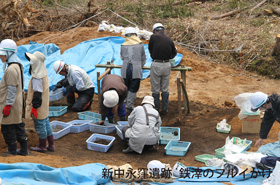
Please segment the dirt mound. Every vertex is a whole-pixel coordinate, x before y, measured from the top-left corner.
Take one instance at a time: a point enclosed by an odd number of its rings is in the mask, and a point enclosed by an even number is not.
[[[110,135],[117,137],[112,147],[106,154],[87,150],[85,141],[92,133],[88,131],[78,134],[70,134],[56,141],[56,151],[52,153],[40,154],[31,151],[31,156],[23,157],[18,156],[4,158],[0,157],[3,162],[37,162],[56,167],[62,167],[99,162],[108,165],[121,165],[125,163],[130,163],[134,168],[145,167],[150,160],[156,159],[173,166],[177,160],[185,165],[194,166],[204,166],[204,164],[195,161],[195,156],[206,153],[215,155],[215,149],[222,147],[228,134],[216,133],[216,124],[225,118],[228,123],[232,125],[232,130],[229,135],[244,138],[254,141],[258,138],[258,134],[241,134],[241,122],[237,117],[239,110],[235,105],[233,98],[240,93],[249,92],[262,91],[269,94],[279,91],[278,81],[269,79],[246,72],[233,70],[229,66],[216,64],[212,63],[201,58],[177,45],[178,52],[184,54],[181,63],[193,68],[192,72],[187,72],[187,83],[186,87],[189,96],[191,113],[183,118],[181,123],[177,122],[177,95],[175,83],[177,72],[172,72],[170,82],[170,96],[171,100],[168,114],[162,117],[163,122],[163,126],[172,126],[181,128],[181,141],[188,141],[192,143],[186,156],[182,157],[165,156],[164,145],[156,146],[155,151],[144,151],[142,155],[134,154],[124,154],[121,152],[126,146],[115,133]],[[16,44],[29,44],[30,41],[41,43],[53,43],[60,47],[62,52],[84,41],[97,38],[109,36],[118,36],[120,35],[106,32],[97,32],[97,27],[87,28],[80,27],[66,32],[42,32],[31,37],[21,40]],[[138,106],[145,95],[150,94],[150,85],[149,78],[141,82],[141,85],[136,103]],[[58,118],[51,118],[51,120],[57,120],[67,122],[78,118],[78,114],[69,110],[66,114]],[[279,124],[275,124],[266,142],[274,142],[277,138],[277,129],[279,130]],[[38,141],[36,134],[29,132],[29,145],[33,145]],[[96,94],[90,111],[97,111],[97,96]],[[26,120],[27,129],[33,129],[33,124],[31,120]],[[6,148],[2,138],[0,136],[0,148]],[[59,105],[66,104],[66,102],[61,102],[54,105]],[[257,151],[252,145],[251,150]],[[143,41],[145,44],[149,41]],[[228,106],[232,103],[231,107]]]

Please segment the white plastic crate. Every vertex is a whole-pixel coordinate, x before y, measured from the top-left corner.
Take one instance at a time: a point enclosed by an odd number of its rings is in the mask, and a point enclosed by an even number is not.
[[[94,123],[89,123],[89,128],[91,132],[100,133],[106,134],[111,133],[113,133],[116,129],[115,124],[110,124],[112,123],[105,122],[104,125],[101,125],[97,124],[98,122]]]
[[[124,139],[123,135],[122,130],[124,126],[120,125],[117,125],[116,127],[115,125],[117,134],[123,141]]]
[[[70,122],[67,123],[72,125],[70,131],[72,133],[80,133],[84,131],[89,130],[89,123],[93,122],[90,120],[74,120]]]
[[[160,127],[160,134],[161,132],[160,139],[160,144],[169,144],[167,143],[171,140],[180,140],[180,128],[178,127]]]
[[[87,145],[87,149],[90,150],[92,150],[102,152],[107,152],[112,145],[115,139],[115,137],[111,136],[104,135],[100,134],[92,134],[86,141]],[[102,140],[106,140],[110,143],[108,145],[98,144],[100,143],[96,143],[94,142],[102,139]]]
[[[68,106],[50,106],[49,109],[49,117],[58,117],[66,113],[67,111]]]
[[[50,91],[49,94],[49,101],[56,101],[60,100],[64,97],[63,94],[63,88],[59,88],[54,91]]]
[[[53,135],[55,140],[60,138],[60,137],[64,136],[69,133],[70,133],[71,124],[70,126],[70,124],[58,121],[53,121],[50,123],[53,129],[53,130],[59,127],[59,128],[63,128],[57,132],[53,131]]]

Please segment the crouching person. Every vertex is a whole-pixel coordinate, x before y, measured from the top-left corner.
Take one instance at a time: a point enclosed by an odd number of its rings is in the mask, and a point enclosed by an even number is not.
[[[124,127],[123,129],[123,133],[126,139],[128,139],[128,145],[129,145],[127,149],[123,150],[123,153],[128,153],[134,151],[140,154],[141,154],[145,145],[154,145],[158,143],[160,138],[160,132],[159,130],[162,122],[160,116],[158,112],[154,107],[154,98],[151,96],[145,96],[142,102],[142,106],[137,106],[131,113],[128,118],[128,121],[129,127]]]
[[[123,78],[117,75],[112,74],[104,77],[101,84],[102,88],[101,101],[99,102],[99,106],[102,117],[101,121],[98,124],[103,125],[106,118],[107,116],[109,123],[114,123],[114,115],[118,114],[120,118],[121,121],[125,121],[126,113],[125,103],[124,102],[127,96],[128,91],[127,87],[124,82]]]
[[[94,94],[94,86],[92,81],[89,75],[84,70],[77,66],[73,65],[68,65],[62,61],[58,60],[53,64],[53,68],[56,73],[66,77],[62,80],[58,82],[55,86],[55,88],[58,88],[65,87],[63,93],[65,97],[67,94],[67,101],[69,105],[70,106],[71,106],[73,111],[77,112],[84,111],[90,108],[93,100],[92,101]],[[77,101],[75,101],[75,93],[77,93],[78,97]]]
[[[23,93],[24,80],[23,71],[23,67],[20,60],[15,53],[17,50],[17,45],[12,39],[6,39],[0,42],[0,58],[3,63],[3,70],[4,74],[1,80],[0,85],[0,109],[2,113],[0,116],[1,130],[5,141],[8,146],[8,153],[14,155],[28,155],[27,136],[25,130],[25,124],[22,118],[24,108]],[[17,152],[17,142],[19,142],[21,149]]]
[[[30,150],[44,153],[48,150],[53,152],[55,148],[54,143],[53,131],[48,118],[49,112],[49,86],[48,73],[46,67],[44,63],[45,57],[41,52],[37,51],[32,54],[30,53],[25,53],[26,58],[30,61],[30,65],[29,72],[32,77],[29,83],[28,89],[26,113],[26,119],[32,117],[34,122],[34,126],[39,138],[39,146],[31,147]],[[48,148],[46,145],[48,139]]]

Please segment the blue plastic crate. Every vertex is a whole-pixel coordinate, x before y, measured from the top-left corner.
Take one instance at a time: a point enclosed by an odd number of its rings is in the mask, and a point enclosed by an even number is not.
[[[115,137],[111,136],[104,135],[100,134],[92,134],[86,141],[87,145],[87,149],[101,152],[107,152],[112,145],[115,139]],[[110,141],[111,142],[107,145],[99,144],[100,143],[95,143],[95,141],[101,140],[101,139]]]
[[[63,88],[59,88],[54,91],[50,91],[49,94],[49,101],[57,101],[63,98],[64,97],[63,94]]]
[[[86,111],[84,112],[78,113],[78,118],[82,120],[92,120],[92,122],[99,122],[102,118],[101,114],[95,113],[90,111]],[[107,121],[107,118],[106,119]]]
[[[124,126],[120,125],[117,125],[116,127],[115,125],[117,134],[123,141],[124,139],[123,135],[122,130]]]
[[[49,124],[51,124],[53,131],[53,135],[55,140],[60,138],[60,137],[64,136],[69,133],[70,133],[71,124],[70,126],[70,124],[58,121],[53,121]],[[55,133],[55,129],[62,129],[60,130],[56,132]]]
[[[128,126],[128,124],[129,126],[128,121],[118,121],[118,123],[117,121],[118,125],[123,126]]]
[[[190,146],[191,142],[180,141],[174,140],[170,140],[172,141],[169,141],[167,145],[165,147],[165,151],[166,155],[181,156],[185,156],[185,155],[188,150]]]
[[[225,157],[224,151],[224,147],[226,146],[221,147],[223,148],[219,148],[215,150],[215,154],[217,158],[221,158]],[[250,147],[252,143],[252,141],[246,140],[246,142],[247,146],[245,147],[244,148],[241,152],[242,153],[243,153],[250,149]]]
[[[94,123],[89,123],[89,128],[91,132],[100,133],[106,134],[111,133],[113,133],[116,129],[115,124],[110,124],[112,123],[105,122],[104,125],[100,125],[96,123],[98,122]]]
[[[70,122],[67,123],[72,125],[70,131],[72,133],[80,133],[84,131],[89,130],[89,123],[93,122],[90,120],[74,120]]]
[[[49,117],[58,117],[66,113],[67,111],[67,107],[69,106],[50,106],[49,109]]]
[[[178,127],[160,127],[160,133],[161,131],[160,140],[160,144],[169,144],[167,143],[171,140],[178,140],[176,141],[180,140],[180,128]],[[176,134],[177,131],[177,136]]]

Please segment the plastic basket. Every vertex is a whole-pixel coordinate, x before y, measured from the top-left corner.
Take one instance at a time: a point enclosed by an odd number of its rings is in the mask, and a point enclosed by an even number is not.
[[[92,134],[86,141],[87,145],[87,149],[90,150],[92,150],[102,152],[107,152],[112,145],[115,139],[116,138],[112,136],[108,136],[100,134]],[[108,145],[100,144],[99,143],[95,143],[95,141],[101,140],[101,139],[110,141]]]
[[[216,156],[208,154],[203,154],[201,155],[195,156],[195,159],[200,162],[204,163],[211,159],[215,158]]]
[[[219,148],[215,150],[215,154],[217,158],[221,158],[225,157],[224,150],[224,146],[221,148]],[[246,140],[246,144],[247,144],[245,148],[244,146],[244,149],[240,152],[242,153],[250,149],[250,147],[252,143],[252,141]]]
[[[64,97],[63,94],[63,88],[59,88],[54,91],[50,91],[49,94],[49,101],[56,101],[60,100]]]
[[[160,144],[169,144],[167,143],[171,140],[180,140],[180,128],[178,127],[160,127],[160,133],[161,131],[160,140]],[[177,131],[177,135],[176,133]]]
[[[165,151],[166,155],[181,156],[185,156],[185,155],[188,150],[190,146],[191,142],[179,141],[175,140],[171,140],[165,147]]]
[[[118,121],[118,123],[117,121],[118,125],[123,126],[128,126],[128,124],[129,126],[128,121]]]
[[[84,111],[86,112],[82,112],[78,113],[78,118],[82,120],[92,120],[93,123],[101,121],[102,117],[101,114],[99,114],[94,112],[88,111]],[[106,119],[107,121],[107,118]]]
[[[67,123],[72,125],[70,131],[72,133],[80,133],[84,131],[89,130],[89,123],[93,122],[90,120],[74,120],[70,122]]]
[[[220,129],[220,127],[217,123],[216,130],[217,128],[217,132],[224,133],[229,133],[231,130],[231,125],[228,124],[227,126],[226,124],[227,130]]]
[[[110,124],[112,123],[105,122],[104,125],[100,125],[96,123],[89,123],[89,128],[91,132],[100,133],[106,134],[111,133],[113,133],[116,129],[115,124]]]
[[[66,134],[70,133],[71,126],[70,124],[58,121],[53,121],[50,123],[53,129],[53,134],[55,140],[61,138],[61,137],[66,135]],[[54,131],[54,129],[59,128],[57,127],[62,128],[62,129],[57,132]]]
[[[49,109],[49,117],[58,117],[66,113],[67,111],[67,107],[69,106],[50,106]]]
[[[122,130],[124,126],[118,125],[116,127],[115,125],[117,134],[123,141],[124,139],[123,135]]]

